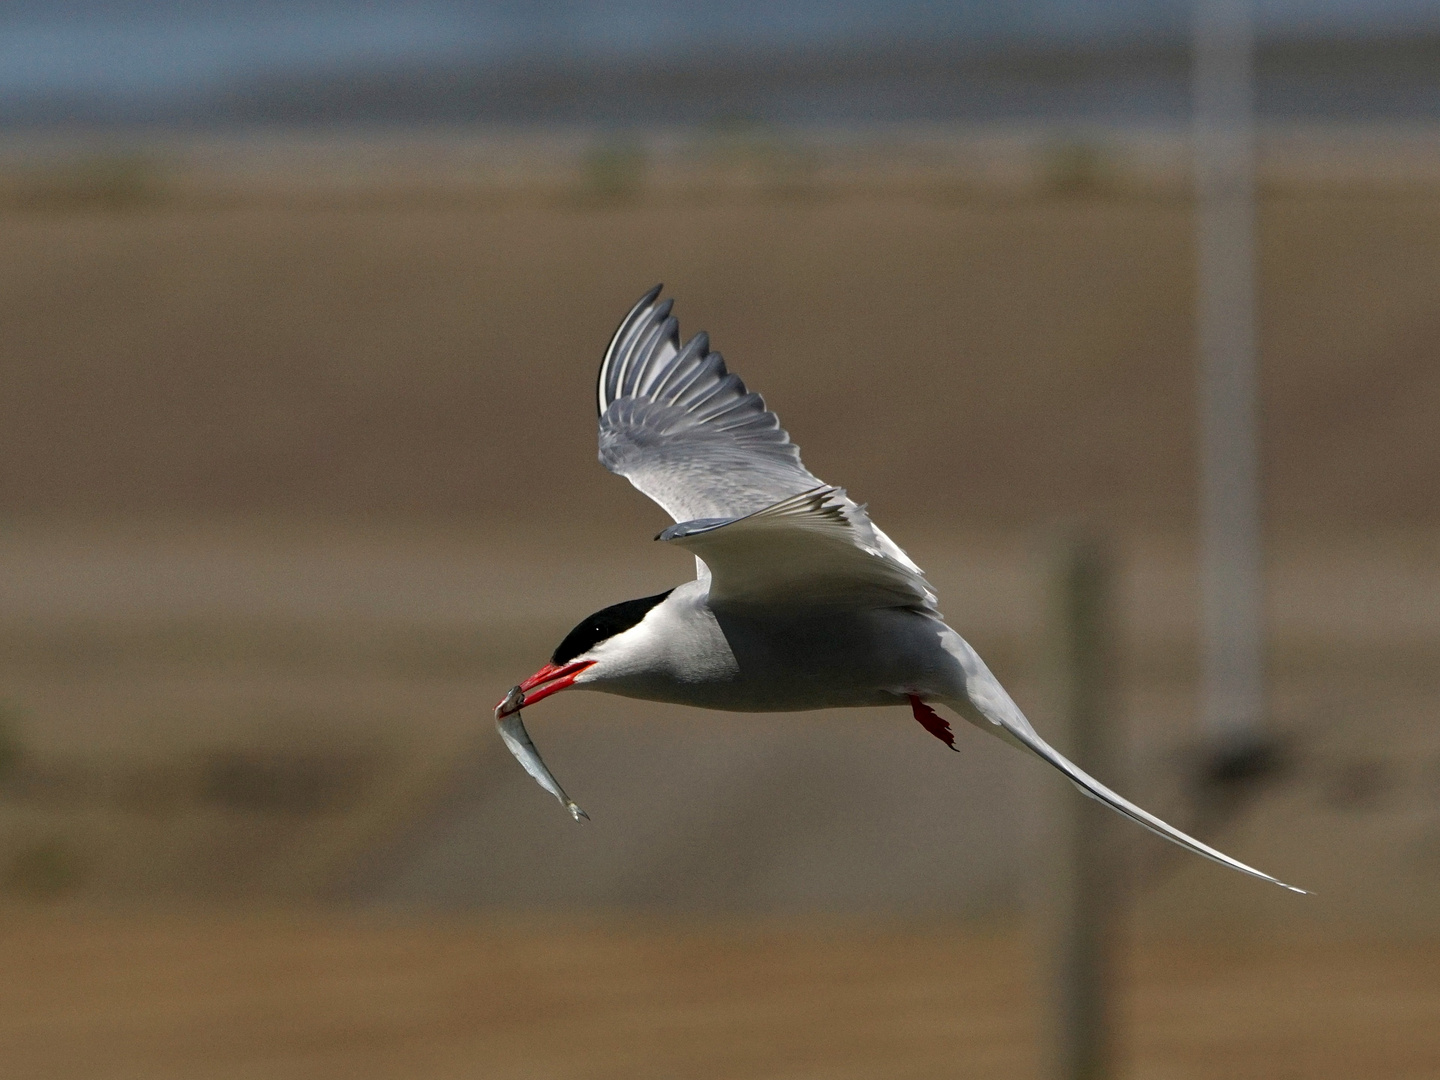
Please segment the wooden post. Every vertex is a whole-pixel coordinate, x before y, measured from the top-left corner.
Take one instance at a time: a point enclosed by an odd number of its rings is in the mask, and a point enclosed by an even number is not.
[[[1049,924],[1046,942],[1051,1011],[1047,1074],[1055,1080],[1099,1080],[1112,1075],[1110,984],[1113,930],[1121,897],[1120,866],[1116,857],[1113,812],[1066,784],[1053,800],[1052,839],[1047,858]],[[1110,569],[1103,547],[1094,539],[1070,536],[1057,544],[1051,574],[1053,711],[1045,736],[1084,770],[1110,785],[1116,782],[1115,724],[1111,696],[1112,643],[1109,623]]]

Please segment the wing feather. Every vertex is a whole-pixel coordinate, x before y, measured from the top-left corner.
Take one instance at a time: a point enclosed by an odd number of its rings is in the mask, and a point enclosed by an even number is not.
[[[822,485],[740,518],[713,518],[677,523],[656,538],[675,543],[693,552],[710,570],[709,602],[716,608],[768,607],[857,608],[898,607],[934,612],[936,596],[917,567],[901,554],[899,560],[891,556],[885,545],[898,552],[842,490]]]
[[[918,567],[840,489],[828,488],[802,465],[799,452],[776,417],[710,347],[710,338],[703,331],[681,346],[678,323],[657,286],[644,295],[621,322],[605,354],[597,380],[600,461],[659,504],[682,526],[661,536],[694,546],[698,558],[727,564],[712,582],[712,596],[789,597],[791,601],[912,606],[934,611],[934,595]],[[742,549],[751,553],[749,569],[734,557]],[[723,537],[709,535],[724,524]],[[710,529],[694,527],[703,519]]]
[[[720,354],[710,350],[709,336],[701,332],[681,347],[677,320],[670,316],[671,301],[660,301],[658,285],[637,303],[619,326],[603,359],[597,382],[600,461],[613,472],[625,477],[679,521],[704,517],[740,517],[822,484],[820,480],[803,467],[798,450],[759,395],[748,392],[741,378],[728,371]]]

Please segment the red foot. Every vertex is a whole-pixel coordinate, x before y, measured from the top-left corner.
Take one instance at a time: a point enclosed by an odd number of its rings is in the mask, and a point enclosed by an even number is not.
[[[955,751],[954,735],[949,723],[916,695],[907,695],[912,706],[914,717],[925,729]]]

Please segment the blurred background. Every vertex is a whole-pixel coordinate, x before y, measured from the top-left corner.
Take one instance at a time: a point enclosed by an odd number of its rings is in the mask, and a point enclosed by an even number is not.
[[[1117,1074],[1163,1078],[1440,1075],[1440,14],[1425,0],[1260,0],[1255,9],[1256,233],[1267,726],[1281,766],[1217,810],[1200,777],[1196,256],[1191,137],[1191,4],[1174,0],[736,4],[545,2],[18,0],[0,10],[0,633],[0,1048],[28,1077],[907,1077],[1040,1075],[1045,1008],[1035,896],[1046,802],[1066,784],[968,727],[954,756],[898,710],[735,717],[580,694],[556,696],[526,720],[555,772],[595,820],[579,830],[503,751],[489,711],[589,611],[683,581],[694,564],[649,542],[668,519],[594,458],[593,373],[614,326],[640,293],[664,280],[686,337],[701,330],[780,415],[814,473],[849,490],[931,575],[946,611],[1044,731],[1045,536],[1078,520],[1107,538],[1115,555],[1121,791],[1242,859],[1319,893],[1298,898],[1127,833],[1130,889],[1115,953]]]

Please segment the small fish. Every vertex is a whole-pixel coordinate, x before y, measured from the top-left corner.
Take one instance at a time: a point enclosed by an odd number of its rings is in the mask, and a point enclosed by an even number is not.
[[[524,703],[524,695],[518,684],[510,690],[495,711],[497,730],[508,749],[525,770],[547,791],[556,797],[576,821],[589,820],[589,815],[567,795],[549,771],[525,728],[519,711]]]

